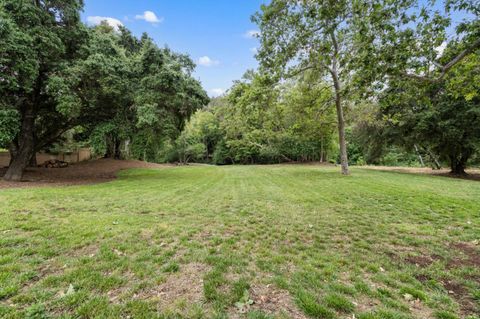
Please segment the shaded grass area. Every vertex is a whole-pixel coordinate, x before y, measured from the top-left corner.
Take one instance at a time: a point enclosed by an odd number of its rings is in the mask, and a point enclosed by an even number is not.
[[[139,169],[122,172],[120,179],[113,182],[90,186],[12,190],[0,191],[0,317],[7,318],[351,318],[369,319],[384,318],[479,318],[480,288],[479,248],[480,232],[480,183],[439,177],[355,169],[352,176],[342,177],[335,168],[285,165],[281,166],[178,167],[155,170]]]

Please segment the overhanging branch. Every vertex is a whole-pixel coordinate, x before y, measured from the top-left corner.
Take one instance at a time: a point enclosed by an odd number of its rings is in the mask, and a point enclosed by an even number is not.
[[[463,60],[464,58],[473,53],[480,48],[480,38],[475,41],[466,49],[461,52],[454,58],[450,62],[443,66],[442,66],[437,63],[434,64],[440,68],[440,74],[436,77],[432,77],[420,75],[409,73],[405,73],[404,76],[415,79],[428,82],[437,82],[443,79],[448,72],[457,64]]]

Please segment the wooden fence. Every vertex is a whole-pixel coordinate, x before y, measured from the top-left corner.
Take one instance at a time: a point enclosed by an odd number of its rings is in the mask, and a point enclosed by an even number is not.
[[[77,151],[70,153],[61,153],[57,154],[43,153],[37,153],[36,155],[37,163],[40,165],[49,160],[59,160],[64,161],[70,163],[75,163],[84,161],[89,160],[92,158],[91,150],[88,148],[82,148]],[[4,151],[0,153],[0,167],[5,167],[9,165],[10,159],[10,154]]]

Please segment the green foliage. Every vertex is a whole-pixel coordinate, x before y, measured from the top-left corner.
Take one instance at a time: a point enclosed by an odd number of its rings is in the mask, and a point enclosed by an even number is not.
[[[52,97],[45,93],[50,78],[58,78],[56,74],[62,72],[68,65],[80,57],[81,53],[80,49],[86,42],[85,29],[80,23],[79,12],[83,2],[74,0],[68,0],[61,3],[51,0],[39,2],[25,1],[1,0],[0,5],[0,106],[2,112],[2,122],[1,145],[12,144],[16,149],[20,146],[28,148],[32,152],[33,148],[22,141],[17,141],[17,137],[24,138],[25,135],[20,134],[21,128],[30,131],[36,131],[35,138],[41,146],[49,142],[70,118],[66,117],[56,109],[57,105],[51,101]],[[27,112],[35,117],[38,121],[29,121],[29,125],[22,128],[21,123]],[[63,111],[68,102],[75,102],[66,94],[58,110]],[[65,88],[62,81],[55,81],[58,88]]]
[[[69,138],[80,144],[90,141],[96,155],[112,157],[130,157],[155,161],[162,157],[160,147],[178,137],[187,119],[199,108],[208,103],[208,97],[198,81],[191,76],[195,66],[188,56],[173,52],[167,48],[161,49],[145,33],[139,40],[123,27],[116,31],[105,22],[91,29],[81,23],[79,13],[84,2],[79,0],[55,1],[25,1],[1,0],[0,5],[0,107],[1,113],[0,146],[15,149],[17,168],[23,169],[34,151],[51,148],[63,140],[73,127],[81,127],[80,133]]]
[[[334,115],[329,98],[331,93],[322,85],[316,85],[316,78],[311,75],[290,82],[275,88],[268,78],[256,73],[247,73],[245,80],[236,83],[227,96],[215,99],[206,109],[196,112],[176,143],[181,158],[219,164],[242,163],[275,163],[289,161],[308,161],[321,160],[326,161],[335,154]],[[205,145],[202,149],[199,144]]]
[[[39,64],[35,57],[33,42],[34,38],[31,34],[24,32],[21,28],[9,14],[2,9],[0,12],[0,69],[1,73],[0,80],[0,90],[3,92],[19,92],[23,91],[30,92],[34,82],[36,73],[38,72]],[[7,101],[3,101],[8,97],[3,95],[1,102],[13,102],[15,101],[9,97]]]
[[[479,60],[478,56],[479,40],[479,15],[478,6],[471,0],[440,1],[434,6],[416,0],[412,1],[382,3],[377,5],[397,11],[391,15],[379,15],[373,11],[360,20],[361,31],[356,39],[359,51],[355,61],[359,71],[356,75],[360,83],[367,84],[369,94],[375,95],[380,104],[381,112],[373,110],[368,106],[362,107],[368,111],[355,110],[360,116],[359,120],[354,121],[354,135],[352,139],[368,163],[404,163],[413,162],[406,155],[422,156],[424,162],[436,167],[443,161],[448,163],[454,173],[462,173],[469,160],[478,151],[478,132],[474,123],[477,119]],[[397,150],[392,153],[391,144],[397,145]]]
[[[20,118],[19,114],[16,110],[12,109],[0,109],[0,148],[8,148],[9,144],[15,137],[19,131],[19,126]]]
[[[457,80],[457,73],[453,72],[447,76],[446,82],[420,85],[414,80],[397,81],[383,94],[381,99],[382,107],[381,111],[387,122],[384,128],[388,135],[389,139],[397,144],[411,149],[415,146],[427,150],[435,154],[442,160],[449,162],[453,173],[462,173],[471,157],[478,151],[480,138],[480,130],[477,124],[480,114],[480,98],[476,96],[458,94],[459,91],[451,90],[454,86],[449,85]],[[464,70],[464,74],[476,74],[470,69],[464,69],[472,65],[463,65],[458,68]],[[475,55],[476,59],[476,66],[480,65],[479,55]]]
[[[96,126],[90,137],[89,143],[92,148],[93,154],[99,156],[97,155],[102,155],[106,154],[107,150],[107,143],[106,136],[112,132],[116,129],[115,125],[112,123],[104,123],[104,124]]]

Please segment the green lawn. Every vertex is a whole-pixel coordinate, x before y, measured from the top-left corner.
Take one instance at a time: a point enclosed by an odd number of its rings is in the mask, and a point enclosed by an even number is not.
[[[480,237],[480,183],[446,178],[354,169],[351,177],[340,176],[338,168],[287,165],[283,166],[174,167],[156,170],[137,169],[123,172],[118,180],[104,184],[56,188],[14,189],[0,191],[0,318],[355,318],[360,319],[387,318],[478,318],[480,299],[479,241]]]

